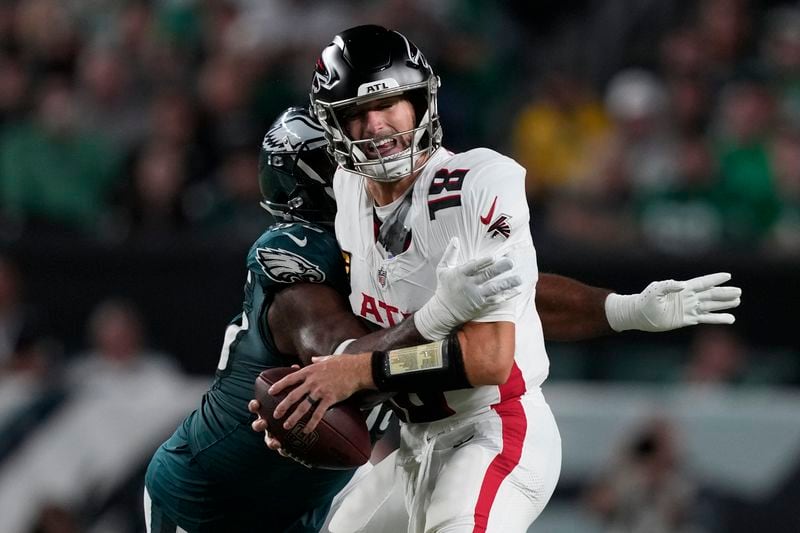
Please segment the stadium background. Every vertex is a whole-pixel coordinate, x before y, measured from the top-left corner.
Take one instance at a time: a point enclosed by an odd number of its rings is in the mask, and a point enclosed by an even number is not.
[[[304,104],[315,56],[338,30],[360,23],[376,22],[402,31],[418,44],[443,80],[440,100],[447,147],[455,151],[485,145],[514,156],[528,168],[532,226],[541,268],[625,292],[639,291],[650,280],[728,270],[745,293],[734,327],[691,329],[656,335],[630,333],[579,344],[550,343],[551,377],[544,388],[563,432],[564,462],[561,483],[535,531],[575,532],[620,531],[738,532],[800,530],[800,361],[793,304],[800,299],[800,12],[797,2],[726,0],[579,0],[568,2],[217,0],[4,0],[0,10],[0,532],[137,532],[143,527],[139,512],[142,470],[153,449],[197,402],[216,365],[225,325],[240,307],[246,249],[265,226],[256,177],[259,141],[272,119],[288,105]]]

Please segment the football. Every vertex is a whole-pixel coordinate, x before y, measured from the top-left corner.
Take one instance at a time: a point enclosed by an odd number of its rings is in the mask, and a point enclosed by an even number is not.
[[[284,450],[288,453],[313,467],[325,469],[351,469],[365,464],[371,455],[371,443],[364,415],[356,402],[350,399],[332,406],[326,413],[314,431],[307,435],[301,432],[310,415],[310,411],[290,431],[283,428],[283,420],[278,420],[273,417],[273,411],[292,389],[287,389],[277,396],[273,396],[268,393],[270,386],[297,369],[283,367],[273,367],[261,372],[255,382],[255,397],[261,404],[260,415],[267,423],[269,432],[280,441]]]

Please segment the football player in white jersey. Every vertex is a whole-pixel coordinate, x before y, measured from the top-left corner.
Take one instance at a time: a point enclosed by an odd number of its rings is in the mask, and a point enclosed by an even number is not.
[[[413,313],[415,327],[431,344],[386,352],[380,351],[343,357],[321,358],[273,386],[271,393],[296,385],[274,412],[289,428],[310,410],[314,412],[304,431],[311,432],[327,408],[363,388],[397,393],[392,400],[402,421],[401,445],[394,459],[392,478],[404,488],[409,531],[526,531],[547,503],[558,479],[561,457],[559,431],[540,389],[548,370],[541,323],[533,303],[538,274],[524,186],[525,171],[513,160],[485,148],[454,155],[441,146],[442,132],[435,102],[439,81],[418,49],[401,34],[376,26],[362,26],[341,32],[323,52],[315,68],[311,97],[313,109],[325,129],[330,148],[340,166],[333,181],[339,210],[336,220],[336,236],[350,263],[351,288],[350,303],[355,313],[380,326],[391,326]],[[438,267],[481,257],[511,255],[525,280],[521,294],[453,332],[464,320],[435,298]],[[356,517],[369,517],[386,490],[367,483],[370,499],[357,487],[342,507],[344,530],[357,530]],[[605,309],[610,325],[631,323],[631,315],[641,298],[617,296],[606,300]],[[704,313],[723,308],[714,301],[698,308]],[[730,322],[732,317],[714,313],[711,321]]]

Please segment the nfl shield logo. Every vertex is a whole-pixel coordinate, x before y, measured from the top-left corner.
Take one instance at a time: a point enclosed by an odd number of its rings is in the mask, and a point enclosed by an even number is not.
[[[382,266],[381,266],[377,274],[377,279],[379,283],[382,288],[385,288],[386,284],[386,278],[387,274],[386,269]]]

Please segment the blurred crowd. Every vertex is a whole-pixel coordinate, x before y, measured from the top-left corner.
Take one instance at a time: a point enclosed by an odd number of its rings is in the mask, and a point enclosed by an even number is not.
[[[567,12],[553,3],[448,1],[345,0],[321,3],[304,0],[4,0],[0,5],[0,242],[17,242],[32,234],[80,236],[116,245],[134,240],[163,241],[182,235],[249,241],[264,227],[256,175],[259,140],[272,120],[285,106],[305,103],[314,58],[337,30],[371,21],[404,31],[421,46],[443,80],[440,103],[448,148],[460,150],[484,144],[508,153],[525,164],[536,232],[564,241],[606,248],[645,244],[668,253],[693,254],[730,246],[772,254],[800,254],[800,9],[795,3],[736,0],[575,2]]]
[[[530,196],[543,199],[548,227],[562,236],[602,246],[640,242],[673,254],[701,253],[725,246],[769,254],[797,254],[800,250],[800,16],[797,6],[777,6],[767,11],[739,0],[710,0],[699,2],[686,19],[660,34],[648,59],[615,71],[600,92],[595,92],[585,78],[573,68],[555,69],[544,76],[534,96],[516,119],[513,137],[514,154],[527,165]]]
[[[133,302],[111,297],[97,303],[85,321],[85,339],[80,348],[65,354],[64,345],[54,336],[42,313],[28,302],[20,273],[10,260],[0,257],[0,530],[17,533],[138,532],[142,531],[141,492],[143,469],[154,448],[185,414],[194,408],[208,383],[208,378],[188,378],[171,355],[150,349],[144,316]]]

